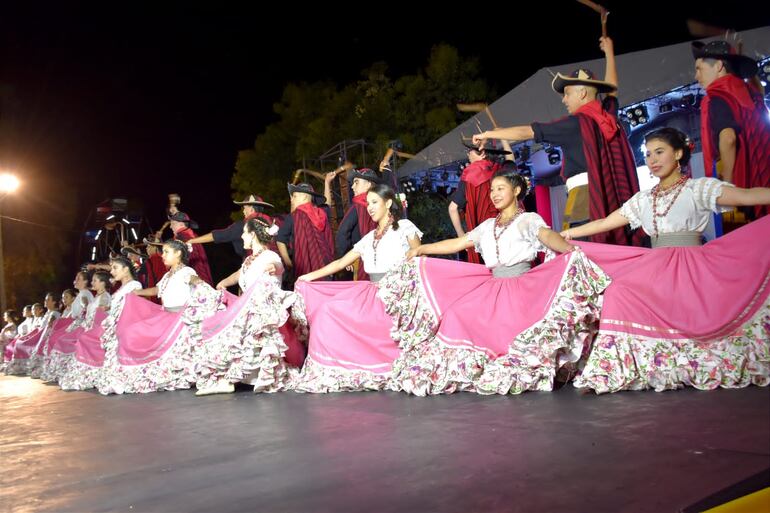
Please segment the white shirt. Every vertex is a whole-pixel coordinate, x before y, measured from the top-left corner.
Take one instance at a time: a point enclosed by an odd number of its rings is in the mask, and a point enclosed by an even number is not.
[[[86,311],[85,322],[87,326],[92,326],[97,311],[99,307],[109,307],[111,303],[111,295],[105,291],[100,295],[96,296],[93,301],[90,302]]]
[[[268,265],[273,264],[280,270],[283,268],[279,254],[269,250],[265,250],[254,258],[248,257],[242,265],[239,277],[239,285],[244,292],[255,283],[261,277],[267,276],[280,284],[281,280],[281,272],[273,276],[265,274],[265,269]]]
[[[7,323],[3,328],[1,333],[0,331],[0,340],[6,342],[16,338],[18,331],[18,327],[12,323]]]
[[[112,309],[118,305],[119,301],[123,299],[126,295],[136,290],[140,290],[143,288],[141,283],[136,280],[131,280],[125,284],[120,287],[111,298],[110,307]]]
[[[24,319],[17,329],[18,336],[23,336],[29,333],[33,328],[34,330],[33,323],[33,318],[29,317]]]
[[[717,205],[716,201],[721,195],[724,187],[733,185],[714,178],[704,177],[686,180],[679,195],[666,216],[657,218],[658,235],[668,233],[691,231],[703,232],[706,228],[712,213],[718,213],[732,210],[732,207],[724,207]],[[632,229],[640,227],[649,235],[654,235],[652,204],[652,189],[644,191],[640,191],[621,206],[620,212],[629,222]],[[660,214],[668,208],[676,193],[675,191],[663,196],[659,196],[656,211]]]
[[[389,228],[378,242],[376,250],[376,266],[375,261],[374,237],[376,229],[369,232],[358,242],[353,246],[352,250],[360,254],[364,266],[364,270],[368,273],[385,273],[403,262],[407,252],[410,248],[408,240],[415,237],[421,238],[423,234],[409,219],[400,219],[398,223],[398,229]]]
[[[526,212],[521,214],[504,231],[497,227],[499,254],[499,262],[498,260],[494,235],[495,227],[495,218],[487,219],[466,235],[469,241],[473,242],[476,251],[480,253],[487,267],[491,269],[500,266],[509,266],[534,260],[539,252],[546,252],[547,248],[537,239],[540,228],[549,228],[541,216],[533,212]]]
[[[158,284],[158,296],[162,301],[164,308],[173,309],[184,307],[189,301],[191,294],[189,281],[192,276],[197,276],[197,274],[191,267],[185,266],[173,273],[170,271],[165,274]]]
[[[43,315],[40,327],[44,330],[50,330],[53,322],[61,317],[61,313],[57,310],[48,311]]]
[[[86,298],[88,306],[94,301],[94,297],[90,290],[84,289],[80,290],[73,303],[72,302],[70,317],[75,319],[79,319],[85,316],[86,312],[87,306],[83,304],[83,298]]]

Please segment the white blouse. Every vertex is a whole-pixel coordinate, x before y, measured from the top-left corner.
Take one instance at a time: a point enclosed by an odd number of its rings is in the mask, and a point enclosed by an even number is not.
[[[92,323],[97,310],[100,307],[108,308],[111,303],[111,295],[106,291],[100,295],[96,296],[93,301],[90,302],[86,311],[86,323],[90,325]]]
[[[410,248],[408,239],[416,237],[421,238],[423,234],[409,219],[400,219],[398,223],[398,229],[389,228],[379,241],[376,248],[376,266],[375,259],[374,237],[376,229],[369,232],[358,242],[353,246],[352,250],[360,254],[364,266],[364,270],[368,273],[385,273],[403,262],[407,252]]]
[[[34,322],[32,317],[28,317],[23,320],[19,325],[17,329],[18,336],[23,336],[29,333],[34,327]]]
[[[273,264],[281,271],[277,274],[269,277],[280,284],[282,271],[283,267],[280,256],[274,252],[269,250],[265,250],[254,258],[248,257],[243,263],[239,277],[239,285],[241,289],[245,291],[250,287],[261,277],[265,275],[265,269],[268,265]]]
[[[5,325],[0,333],[0,338],[3,342],[7,342],[15,338],[18,333],[18,329],[16,325],[12,323],[9,323]]]
[[[719,213],[729,211],[734,207],[725,207],[717,205],[716,201],[720,197],[725,186],[733,187],[733,185],[714,178],[704,177],[687,180],[673,205],[670,204],[676,194],[675,190],[669,194],[659,196],[656,210],[659,214],[663,212],[671,205],[669,212],[665,217],[657,217],[658,234],[692,231],[702,232],[706,229],[712,213]],[[654,235],[652,204],[652,189],[644,191],[640,191],[621,206],[620,212],[629,222],[632,229],[640,227],[649,235]]]
[[[488,219],[466,234],[469,241],[473,242],[476,251],[480,253],[487,267],[491,269],[500,266],[509,266],[534,260],[539,252],[544,252],[548,251],[538,238],[539,228],[549,228],[541,216],[533,212],[526,212],[521,214],[506,228],[502,231],[498,228],[499,262],[498,260],[494,235],[495,225],[495,218]]]
[[[30,331],[41,328],[43,326],[45,319],[46,321],[46,316],[44,312],[44,315],[40,317],[33,317],[31,323],[31,329]]]
[[[70,318],[79,319],[83,317],[86,313],[87,306],[93,303],[94,297],[90,290],[84,289],[79,291],[79,292],[71,306]],[[83,298],[85,298],[87,305],[84,306]]]
[[[173,273],[170,271],[165,274],[157,285],[158,289],[158,296],[162,301],[164,308],[173,309],[184,307],[188,302],[191,296],[190,283],[190,278],[198,275],[191,267],[185,266]]]
[[[116,307],[119,301],[123,299],[126,295],[136,290],[140,290],[143,288],[141,283],[136,280],[132,280],[127,283],[123,285],[112,295],[110,305],[110,310]]]

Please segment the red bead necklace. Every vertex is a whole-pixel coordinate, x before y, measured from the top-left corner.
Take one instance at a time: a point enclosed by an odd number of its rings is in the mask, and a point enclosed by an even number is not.
[[[660,184],[656,185],[652,190],[652,214],[654,236],[657,237],[659,234],[657,222],[658,217],[663,218],[668,215],[673,205],[676,201],[683,190],[685,184],[689,178],[683,174],[676,182],[669,187],[661,191]],[[659,198],[668,196],[672,191],[675,191],[674,195],[670,202],[663,212],[658,213],[657,208]]]
[[[493,228],[493,234],[495,242],[495,246],[497,262],[500,263],[500,257],[499,240],[503,234],[506,230],[523,211],[517,209],[517,211],[503,224],[499,223],[502,218],[502,212],[496,216]],[[501,230],[498,233],[498,228]]]

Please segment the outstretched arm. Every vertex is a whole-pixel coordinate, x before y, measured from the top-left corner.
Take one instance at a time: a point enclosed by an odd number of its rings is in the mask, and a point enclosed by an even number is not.
[[[360,255],[357,251],[351,250],[342,257],[328,264],[322,268],[299,277],[297,281],[311,281],[331,275],[343,270],[347,267],[352,265],[355,261],[359,259]]]
[[[533,139],[535,135],[531,125],[521,125],[512,127],[496,129],[482,132],[473,136],[473,144],[479,144],[486,139],[502,139],[512,141],[520,141]]]
[[[770,204],[770,188],[758,187],[749,189],[733,187],[723,187],[721,195],[716,200],[717,204],[724,206],[745,206],[766,205]]]
[[[209,233],[204,235],[193,238],[187,241],[190,244],[196,244],[209,243],[214,242],[213,233]]]
[[[473,242],[469,240],[467,236],[462,236],[452,239],[448,239],[438,242],[429,244],[421,245],[415,248],[410,249],[407,253],[407,259],[410,259],[416,256],[429,255],[437,255],[457,253],[458,252],[473,246]]]
[[[574,251],[575,246],[567,242],[563,236],[547,227],[541,227],[538,232],[538,239],[547,247],[553,251],[559,253],[564,253]]]
[[[605,218],[593,221],[577,227],[562,231],[561,236],[568,240],[575,238],[585,237],[613,230],[630,224],[629,220],[622,215],[618,209]]]
[[[151,288],[150,288],[138,290],[133,291],[134,294],[139,296],[146,297],[152,297],[157,296],[158,292],[158,287],[153,287]]]
[[[238,283],[239,278],[241,270],[239,269],[226,278],[222,280],[216,285],[216,289],[221,290],[225,289]]]

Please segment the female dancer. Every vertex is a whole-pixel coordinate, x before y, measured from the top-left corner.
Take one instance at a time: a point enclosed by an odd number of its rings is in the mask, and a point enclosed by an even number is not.
[[[299,391],[316,392],[379,390],[386,388],[390,380],[392,363],[400,354],[398,345],[391,339],[390,332],[392,321],[385,312],[385,306],[378,296],[378,281],[390,270],[402,263],[408,249],[418,246],[422,233],[411,221],[400,219],[401,207],[396,200],[394,191],[388,185],[374,185],[367,194],[367,212],[378,227],[364,236],[346,255],[318,270],[299,277],[296,289],[304,297],[310,331],[308,355],[296,385]],[[364,269],[372,281],[308,283],[314,280],[331,275],[351,265],[359,258],[363,260]]]
[[[603,272],[547,225],[539,214],[520,211],[519,203],[527,191],[526,179],[512,170],[500,170],[492,178],[490,196],[499,215],[485,221],[464,236],[422,246],[409,252],[409,257],[431,254],[449,254],[473,247],[480,253],[489,271],[484,274],[473,273],[462,264],[423,259],[406,264],[386,285],[395,292],[412,282],[420,294],[406,302],[415,305],[414,314],[399,320],[408,347],[396,367],[394,378],[404,390],[420,395],[443,393],[464,390],[482,393],[518,393],[528,390],[552,390],[557,372],[566,365],[577,362],[590,341],[599,312],[600,295],[609,281]],[[531,271],[531,265],[539,252],[563,254]],[[461,297],[455,297],[457,288],[466,289]]]
[[[304,348],[294,328],[287,321],[291,315],[300,330],[304,325],[304,315],[296,293],[280,290],[283,267],[280,256],[268,248],[278,228],[258,218],[252,218],[245,222],[242,234],[244,249],[251,252],[238,270],[216,286],[220,291],[237,284],[245,292],[238,298],[227,293],[227,309],[205,320],[201,329],[202,340],[196,353],[197,396],[234,391],[233,383],[242,382],[254,385],[254,392],[273,392],[286,388],[291,369],[299,369],[304,359]]]
[[[668,127],[649,133],[645,139],[647,164],[660,183],[651,190],[638,193],[609,217],[565,231],[566,237],[579,237],[620,226],[642,227],[652,238],[654,249],[624,248],[580,242],[586,253],[612,276],[613,282],[605,294],[599,332],[588,361],[575,385],[603,392],[652,388],[659,391],[688,385],[703,389],[744,387],[750,384],[767,385],[770,379],[770,215],[701,246],[701,236],[712,212],[720,212],[731,206],[770,205],[770,188],[741,189],[713,178],[690,178],[682,172],[691,157],[686,135]]]

